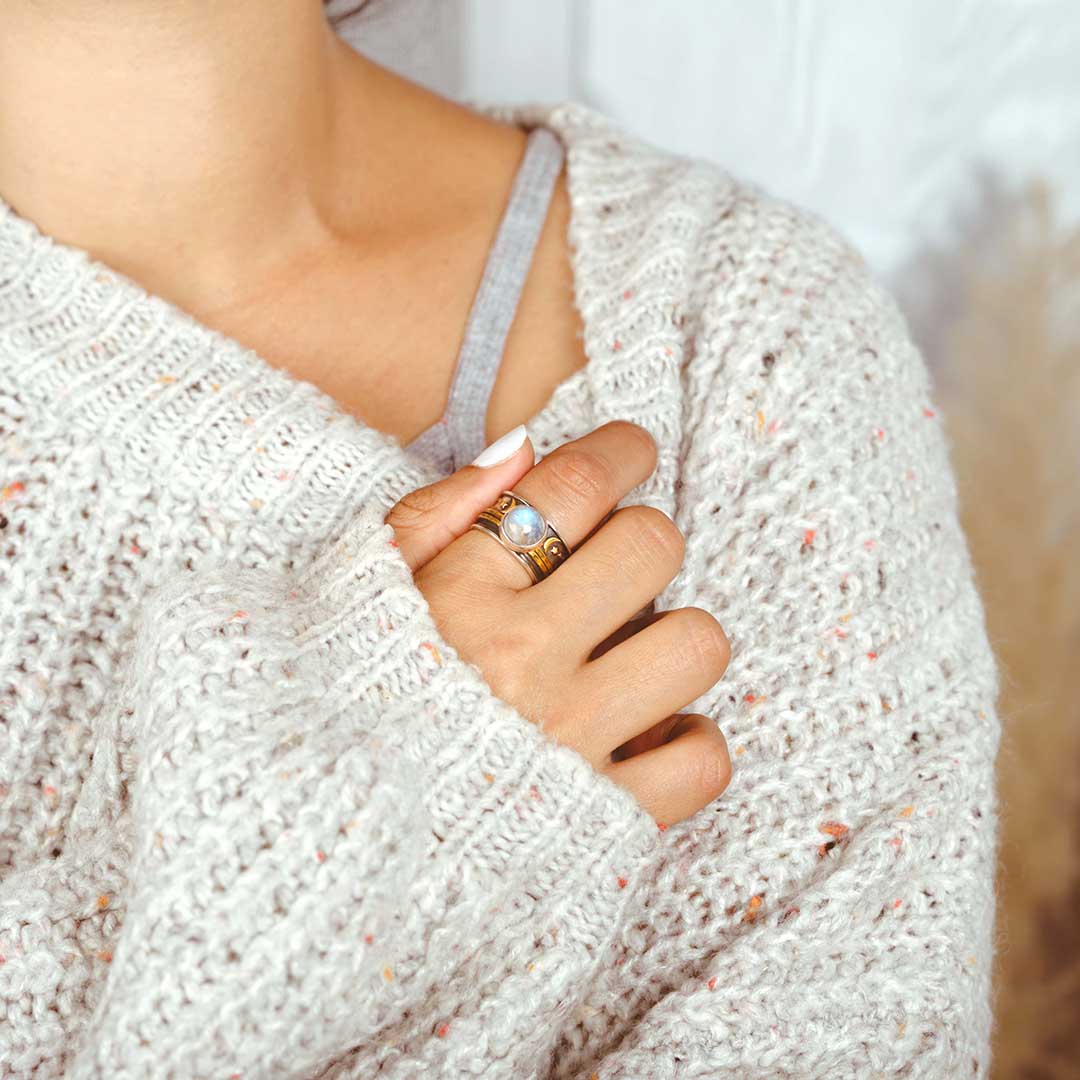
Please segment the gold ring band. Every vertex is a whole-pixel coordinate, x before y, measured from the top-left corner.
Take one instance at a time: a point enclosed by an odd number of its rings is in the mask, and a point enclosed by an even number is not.
[[[495,503],[481,512],[470,527],[481,530],[494,538],[529,570],[535,584],[547,577],[570,555],[570,549],[552,524],[528,501],[511,491],[503,491]]]

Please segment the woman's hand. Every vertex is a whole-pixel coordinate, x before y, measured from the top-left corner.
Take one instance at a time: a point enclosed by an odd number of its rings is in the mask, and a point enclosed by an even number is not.
[[[611,509],[656,467],[656,446],[645,428],[616,420],[556,449],[537,465],[528,439],[507,459],[487,469],[471,464],[444,480],[406,495],[386,516],[441,633],[463,659],[478,666],[492,690],[556,741],[570,746],[611,779],[627,788],[659,823],[673,823],[690,816],[717,797],[728,784],[731,768],[726,743],[712,718],[676,712],[709,689],[722,676],[729,659],[729,644],[717,620],[703,609],[688,607],[651,615],[627,637],[627,623],[675,577],[682,563],[685,542],[669,516],[643,504]],[[511,487],[551,518],[573,555],[546,579],[534,585],[527,569],[489,536],[468,528],[478,513]]]

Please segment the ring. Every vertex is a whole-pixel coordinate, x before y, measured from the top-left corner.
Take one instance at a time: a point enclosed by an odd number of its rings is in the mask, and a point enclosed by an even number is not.
[[[528,569],[535,584],[544,579],[569,557],[570,549],[552,524],[530,502],[510,491],[503,491],[496,502],[481,512],[470,527],[485,532],[493,537]]]

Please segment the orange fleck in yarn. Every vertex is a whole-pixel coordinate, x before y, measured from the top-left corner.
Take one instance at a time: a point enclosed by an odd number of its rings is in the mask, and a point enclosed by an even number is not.
[[[756,921],[763,902],[763,894],[756,894],[750,898],[742,920],[745,923],[752,923]]]

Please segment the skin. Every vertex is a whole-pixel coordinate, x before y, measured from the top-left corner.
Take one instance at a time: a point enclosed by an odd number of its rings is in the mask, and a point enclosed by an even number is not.
[[[678,715],[678,710],[706,691],[722,676],[731,654],[722,628],[710,613],[694,606],[661,612],[626,631],[626,624],[678,573],[684,554],[683,537],[669,516],[650,506],[630,505],[611,512],[616,503],[654,470],[657,450],[650,434],[639,425],[617,420],[559,447],[534,466],[529,442],[506,463],[487,470],[468,465],[447,479],[406,496],[389,514],[401,548],[441,630],[463,657],[479,666],[492,689],[556,740],[574,748],[597,769],[628,789],[659,823],[674,823],[692,815],[723,792],[732,774],[726,744],[713,719],[697,714]],[[514,557],[500,552],[492,538],[468,527],[476,514],[508,487],[547,512],[573,551],[571,557],[538,585]]]
[[[0,6],[0,192],[19,213],[62,242],[75,245],[296,376],[317,385],[360,420],[406,442],[442,415],[468,310],[525,145],[526,133],[440,97],[356,54],[329,29],[318,0],[6,0]],[[633,634],[626,622],[675,577],[684,545],[675,525],[656,509],[634,506],[608,512],[655,467],[655,446],[641,427],[616,422],[556,450],[536,467],[529,442],[507,462],[485,470],[472,466],[406,497],[387,515],[441,632],[464,658],[477,664],[496,693],[632,792],[659,822],[681,821],[721,793],[731,772],[726,748],[714,720],[677,712],[720,679],[728,659],[727,639],[713,616],[695,607],[663,613]],[[556,385],[586,363],[567,247],[569,207],[565,173],[560,176],[493,390],[485,427],[490,441],[540,411]],[[535,587],[517,561],[467,525],[510,485],[542,507],[576,551],[554,575]]]
[[[328,29],[319,0],[5,0],[0,5],[0,191],[19,212],[62,241],[79,246],[216,329],[249,346],[269,362],[318,385],[360,420],[407,441],[441,416],[469,308],[526,142],[522,129],[482,118],[360,57]],[[585,363],[565,239],[569,210],[564,175],[557,188],[492,397],[487,434],[492,439],[540,410],[555,385]]]

